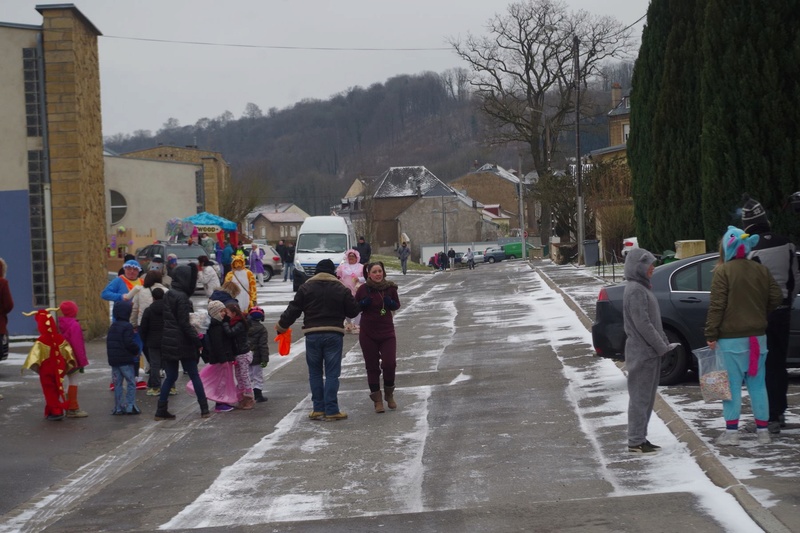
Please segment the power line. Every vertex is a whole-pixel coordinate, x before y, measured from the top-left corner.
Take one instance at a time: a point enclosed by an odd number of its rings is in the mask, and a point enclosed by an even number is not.
[[[267,49],[309,51],[452,51],[451,47],[425,48],[389,48],[367,47],[322,47],[300,46],[270,45],[262,45],[231,43],[219,43],[200,41],[189,41],[162,39],[133,37],[108,35],[103,35],[103,37],[113,39],[153,42],[176,44],[183,44],[209,46]]]

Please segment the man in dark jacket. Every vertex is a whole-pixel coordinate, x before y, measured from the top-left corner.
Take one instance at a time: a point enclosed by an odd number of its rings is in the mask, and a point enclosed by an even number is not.
[[[190,323],[189,315],[194,310],[190,299],[197,282],[197,271],[194,264],[176,266],[173,277],[172,288],[164,295],[163,328],[161,354],[167,378],[162,383],[155,420],[164,420],[175,419],[175,415],[168,412],[168,397],[178,378],[179,362],[191,378],[203,418],[210,416],[204,389],[198,373],[198,353],[202,346],[202,342],[197,333]]]
[[[783,298],[781,305],[769,314],[766,332],[768,354],[765,365],[765,378],[769,407],[769,416],[768,427],[769,433],[779,434],[781,426],[785,424],[784,413],[787,407],[788,377],[786,366],[790,332],[790,324],[792,303],[796,295],[800,276],[795,246],[785,237],[771,232],[768,218],[762,205],[745,193],[742,199],[744,203],[742,210],[742,227],[746,233],[759,235],[759,240],[748,257],[761,263],[767,267],[781,290]]]
[[[314,420],[323,419],[333,421],[347,418],[347,414],[340,411],[338,402],[339,377],[341,369],[343,338],[345,331],[343,325],[345,317],[352,318],[358,315],[361,310],[348,288],[338,280],[335,274],[335,266],[331,260],[326,259],[319,262],[316,267],[316,274],[299,288],[293,300],[284,311],[275,327],[279,333],[285,332],[302,314],[304,315],[302,331],[305,336],[306,348],[306,358],[309,370],[309,379],[312,397],[313,409],[308,418]]]
[[[371,256],[371,248],[370,244],[366,242],[364,236],[360,236],[358,240],[358,244],[354,248],[359,252],[360,258],[360,264],[367,264]]]

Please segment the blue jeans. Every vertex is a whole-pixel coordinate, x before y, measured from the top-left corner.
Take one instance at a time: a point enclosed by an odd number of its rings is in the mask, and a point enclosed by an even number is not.
[[[305,336],[306,346],[306,357],[309,373],[309,378],[313,407],[313,411],[323,412],[327,415],[332,415],[340,412],[338,404],[338,394],[343,344],[343,334],[330,332],[332,333],[312,333]]]
[[[291,264],[284,263],[283,272],[283,280],[286,281],[288,280],[293,281],[293,265]]]
[[[175,360],[164,360],[162,363],[166,376],[161,386],[159,400],[159,404],[166,404],[168,401],[170,389],[175,386],[178,377],[179,369],[179,361]],[[203,385],[198,370],[198,363],[196,359],[191,358],[181,359],[180,362],[192,381],[197,399],[201,407],[207,406],[207,401]]]
[[[136,390],[135,377],[135,365],[128,365],[116,366],[112,367],[112,376],[115,387],[114,390],[115,405],[114,412],[123,412],[127,410],[131,410],[135,404],[135,394]],[[125,392],[125,400],[123,403],[123,381],[127,383],[127,388]]]

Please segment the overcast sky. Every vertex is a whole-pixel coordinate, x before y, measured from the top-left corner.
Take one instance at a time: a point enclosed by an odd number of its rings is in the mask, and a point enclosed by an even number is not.
[[[193,124],[203,117],[214,118],[229,109],[238,119],[248,102],[256,103],[265,113],[270,107],[285,108],[305,98],[325,99],[356,85],[365,87],[397,75],[443,70],[464,65],[452,50],[408,51],[343,51],[272,49],[138,41],[118,37],[265,46],[363,48],[448,48],[446,38],[482,33],[488,19],[507,8],[509,0],[201,0],[74,0],[74,4],[105,35],[99,39],[104,134],[129,133],[139,129],[157,131],[170,116],[178,119],[181,125]],[[571,9],[613,16],[627,26],[645,14],[649,0],[565,0]],[[41,17],[34,7],[47,0],[1,0],[0,21],[41,25]],[[635,37],[640,37],[642,22],[635,26]]]

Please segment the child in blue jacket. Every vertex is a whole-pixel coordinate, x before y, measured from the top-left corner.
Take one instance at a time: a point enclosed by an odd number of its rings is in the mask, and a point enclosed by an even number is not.
[[[112,374],[114,386],[115,405],[112,415],[136,414],[142,413],[135,403],[135,373],[139,357],[139,345],[135,339],[133,325],[129,322],[132,312],[132,303],[126,300],[122,300],[115,303],[112,313],[114,318],[107,335],[107,352],[109,364],[112,368]],[[123,379],[127,384],[125,401],[123,403]]]

